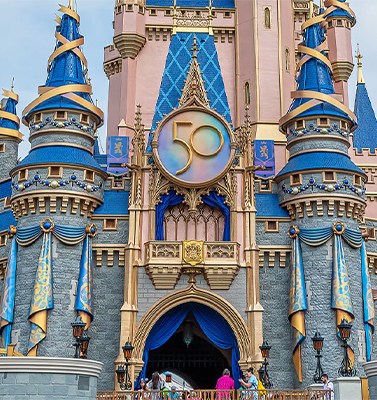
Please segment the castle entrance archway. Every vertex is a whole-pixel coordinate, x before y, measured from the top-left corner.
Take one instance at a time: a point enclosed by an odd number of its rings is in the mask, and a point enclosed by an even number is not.
[[[244,320],[231,304],[212,292],[191,285],[187,288],[179,290],[160,299],[143,317],[138,324],[134,340],[135,370],[136,381],[156,370],[161,371],[175,368],[183,374],[187,374],[191,368],[188,359],[184,364],[179,360],[180,354],[185,355],[184,333],[188,322],[192,323],[192,340],[188,347],[192,344],[191,352],[198,355],[194,362],[199,369],[199,353],[202,355],[202,362],[207,364],[207,371],[211,369],[211,364],[214,372],[212,378],[207,378],[208,384],[203,384],[201,376],[192,377],[194,384],[198,385],[209,388],[214,386],[224,367],[230,367],[236,381],[242,373],[240,366],[244,369],[248,366],[251,354],[251,350],[249,333]],[[174,359],[172,352],[169,348],[173,350],[175,354]],[[191,353],[186,350],[187,354]]]

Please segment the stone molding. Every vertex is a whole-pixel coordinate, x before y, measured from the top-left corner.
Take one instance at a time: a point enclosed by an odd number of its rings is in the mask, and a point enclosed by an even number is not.
[[[39,357],[0,357],[0,374],[5,373],[27,373],[40,374],[44,373],[51,374],[72,374],[93,376],[98,378],[102,370],[103,366],[102,362],[82,359]]]
[[[146,39],[144,36],[134,33],[121,33],[121,34],[114,36],[113,40],[115,45],[117,49],[121,55],[122,59],[129,58],[135,59],[142,48],[145,45]]]
[[[282,246],[266,245],[259,245],[259,267],[262,268],[264,267],[265,254],[267,254],[268,260],[268,267],[272,269],[275,265],[276,254],[278,254],[278,264],[280,268],[285,268],[286,264],[287,255],[292,252],[292,247],[288,245],[287,246],[281,245]]]
[[[146,244],[146,272],[156,288],[157,289],[174,289],[175,286],[183,272],[184,267],[188,266],[183,260],[183,246],[182,242],[174,241],[151,241]],[[204,261],[196,266],[201,269],[204,276],[211,289],[219,289],[228,290],[239,270],[239,244],[235,242],[204,242]]]
[[[335,82],[345,81],[346,82],[348,81],[350,76],[352,73],[354,66],[354,64],[350,62],[346,61],[337,61],[332,63],[333,71],[333,75]]]
[[[285,200],[280,203],[281,206],[286,207],[292,220],[299,218],[318,216],[323,216],[327,210],[327,216],[332,216],[336,215],[339,217],[345,217],[355,219],[361,222],[365,214],[366,202],[361,198],[355,198],[344,195],[334,195],[332,196],[315,194],[315,195],[302,196],[294,198],[290,198]]]
[[[362,364],[363,369],[368,378],[373,376],[377,376],[377,360],[372,361],[368,362]]]
[[[122,71],[122,58],[121,57],[108,61],[104,62],[104,71],[108,79],[111,75],[112,75],[123,72]]]

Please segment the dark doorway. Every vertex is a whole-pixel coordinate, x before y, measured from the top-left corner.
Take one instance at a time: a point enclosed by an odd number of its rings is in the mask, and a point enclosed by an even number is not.
[[[230,368],[231,364],[231,350],[223,350],[213,344],[206,336],[197,322],[192,312],[189,312],[180,326],[174,334],[164,345],[157,349],[150,351],[146,372],[146,376],[150,379],[152,372],[157,371],[162,372],[167,370],[173,371],[182,377],[187,377],[187,381],[193,388],[210,389],[214,389],[218,378],[222,375],[224,368]]]

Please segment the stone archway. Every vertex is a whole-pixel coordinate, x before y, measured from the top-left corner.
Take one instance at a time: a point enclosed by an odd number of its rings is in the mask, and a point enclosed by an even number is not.
[[[201,289],[192,284],[186,288],[174,292],[165,296],[158,301],[150,308],[137,325],[136,332],[134,339],[134,359],[132,363],[134,366],[134,374],[135,378],[138,376],[144,363],[142,360],[145,343],[151,330],[158,320],[169,310],[184,303],[193,302],[199,303],[211,308],[220,314],[227,322],[234,333],[238,344],[240,355],[240,359],[239,364],[242,370],[246,370],[247,367],[251,365],[251,346],[250,335],[246,324],[236,309],[228,302],[216,294],[207,290]]]

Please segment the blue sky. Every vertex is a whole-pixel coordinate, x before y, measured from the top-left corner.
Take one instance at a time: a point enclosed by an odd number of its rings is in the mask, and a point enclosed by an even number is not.
[[[15,90],[20,96],[20,103],[18,107],[19,117],[24,107],[37,97],[37,87],[44,84],[47,76],[47,59],[54,49],[55,45],[54,33],[56,25],[55,14],[59,8],[58,3],[68,6],[68,0],[0,0],[1,29],[0,50],[0,88],[10,89],[12,78],[15,77]],[[88,61],[89,74],[93,87],[93,100],[98,99],[98,103],[101,109],[107,114],[107,104],[108,82],[107,78],[103,71],[103,49],[112,42],[113,32],[112,28],[113,12],[115,0],[74,0],[77,4],[77,10],[81,17],[81,23],[80,30],[85,39],[83,51]],[[375,26],[375,18],[377,14],[377,0],[350,0],[349,2],[357,17],[357,25],[352,29],[354,50],[356,49],[356,44],[360,42],[360,48],[363,55],[363,70],[369,94],[373,104],[377,109],[377,79],[374,66],[377,65],[377,46],[374,36],[370,34]],[[355,69],[349,81],[350,106],[353,110],[357,74]],[[20,157],[26,156],[29,147],[27,127],[22,126],[21,130],[26,139],[20,146]],[[106,124],[100,130],[100,137],[103,149],[105,149]]]

